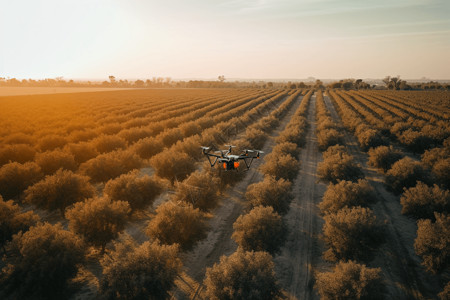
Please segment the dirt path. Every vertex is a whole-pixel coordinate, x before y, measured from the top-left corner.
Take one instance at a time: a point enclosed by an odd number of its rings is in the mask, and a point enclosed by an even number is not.
[[[318,297],[314,292],[312,284],[312,270],[320,259],[322,251],[319,246],[318,235],[321,231],[323,220],[319,217],[317,204],[320,202],[326,187],[323,183],[318,183],[316,171],[318,162],[322,161],[322,156],[318,149],[317,140],[315,133],[316,126],[315,113],[315,107],[316,97],[312,96],[310,102],[307,117],[309,125],[306,135],[306,142],[304,147],[300,153],[301,169],[293,185],[293,192],[295,197],[291,204],[289,212],[285,217],[289,230],[289,234],[288,239],[280,255],[275,258],[276,268],[277,273],[280,283],[287,293],[288,299],[318,299]]]
[[[206,239],[200,242],[194,250],[186,254],[184,261],[184,268],[185,272],[177,285],[179,287],[174,291],[173,298],[178,299],[186,299],[201,298],[199,295],[202,288],[202,284],[205,273],[207,267],[211,267],[215,263],[217,263],[222,255],[230,255],[237,249],[237,245],[231,238],[233,231],[232,225],[235,221],[243,212],[246,207],[245,194],[248,185],[263,180],[263,175],[258,170],[259,165],[263,164],[263,160],[256,160],[242,181],[230,189],[222,200],[221,205],[213,213],[214,215],[210,222],[211,229]],[[276,130],[271,133],[267,141],[262,149],[266,154],[270,153],[275,143],[274,139],[286,126],[301,102],[302,96],[300,96],[294,105],[290,108],[288,113],[284,116]]]
[[[368,265],[372,267],[381,267],[385,282],[387,286],[386,298],[391,299],[426,299],[435,298],[439,288],[439,281],[437,277],[425,272],[424,268],[420,265],[421,261],[415,253],[413,246],[417,228],[414,220],[407,217],[401,214],[401,206],[399,198],[386,190],[384,182],[384,176],[379,173],[374,169],[367,166],[368,156],[360,150],[355,137],[351,134],[345,131],[345,145],[348,147],[350,154],[354,156],[358,163],[362,166],[365,177],[374,188],[378,199],[378,203],[372,207],[378,219],[384,221],[386,226],[386,243],[380,247],[374,260]],[[342,124],[334,106],[328,96],[324,96],[324,101],[333,118],[340,124]]]

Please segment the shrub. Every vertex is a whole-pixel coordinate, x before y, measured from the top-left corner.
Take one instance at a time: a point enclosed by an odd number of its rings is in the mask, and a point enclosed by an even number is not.
[[[323,196],[322,201],[318,206],[323,214],[335,213],[339,210],[345,207],[360,206],[366,206],[376,201],[374,190],[368,182],[360,179],[358,182],[346,181],[340,181],[336,184],[331,184],[331,182]]]
[[[239,216],[233,225],[234,231],[232,237],[241,248],[246,251],[266,251],[273,255],[279,252],[280,248],[284,243],[287,236],[287,227],[280,215],[274,211],[272,207],[259,206],[252,209],[248,214]]]
[[[186,137],[192,136],[198,134],[200,134],[202,131],[202,127],[195,121],[191,122],[187,122],[180,125],[179,127],[183,136]]]
[[[289,209],[290,203],[292,201],[293,197],[291,190],[292,183],[288,180],[282,179],[277,180],[272,176],[265,176],[264,180],[260,182],[249,185],[246,192],[245,197],[249,201],[251,206],[254,207],[262,205],[263,206],[271,206],[274,210],[276,212],[283,215],[287,213]]]
[[[324,239],[329,248],[324,254],[327,260],[334,261],[341,259],[356,259],[358,260],[370,258],[371,253],[379,244],[382,240],[382,227],[377,223],[375,214],[368,208],[358,207],[350,208],[346,207],[333,214],[333,213],[324,216],[325,224],[323,228]]]
[[[100,135],[99,137],[95,138],[92,142],[96,150],[100,153],[105,153],[110,152],[115,150],[124,149],[126,148],[127,144],[126,140],[116,135]]]
[[[40,150],[42,152],[55,150],[57,148],[61,148],[65,145],[67,144],[67,140],[64,137],[56,135],[52,134],[54,135],[48,135],[40,139],[38,143],[38,147]]]
[[[118,134],[118,136],[124,139],[130,144],[134,143],[141,139],[145,138],[152,135],[153,131],[149,128],[145,127],[135,127],[133,128],[121,130]]]
[[[177,204],[171,201],[161,204],[156,210],[156,216],[151,220],[149,222],[147,229],[147,235],[152,238],[160,240],[164,244],[179,244],[181,249],[185,251],[191,250],[199,240],[206,238],[207,234],[208,226],[205,218],[205,214],[198,209],[194,209],[191,204],[183,203]]]
[[[340,261],[334,268],[332,272],[317,273],[315,286],[321,298],[325,300],[340,299],[384,299],[383,293],[384,287],[380,268],[369,268],[365,265],[350,261],[346,262]]]
[[[77,274],[78,270],[78,265],[84,261],[84,254],[85,249],[81,240],[71,232],[64,230],[61,224],[52,225],[45,223],[30,228],[27,232],[18,234],[13,237],[12,245],[14,250],[13,256],[8,260],[9,264],[2,274],[2,291],[0,291],[0,295],[13,299],[59,299],[68,298],[67,282]]]
[[[185,153],[178,153],[170,151],[164,151],[152,157],[150,161],[151,166],[155,169],[157,175],[161,177],[166,178],[174,182],[176,180],[180,181],[184,180],[187,176],[195,170],[195,161]]]
[[[275,299],[281,296],[281,291],[276,280],[272,258],[267,252],[247,252],[239,249],[228,257],[222,256],[219,263],[210,268],[207,268],[204,283],[206,287],[206,296],[210,299],[256,299],[260,300],[269,299]]]
[[[4,165],[0,169],[0,194],[7,199],[11,198],[16,197],[20,194],[29,186],[40,180],[43,176],[41,172],[40,168],[37,164],[33,162],[29,162],[24,164],[15,162]]]
[[[79,175],[67,170],[59,170],[53,175],[47,176],[42,180],[31,186],[25,191],[25,201],[33,204],[41,208],[52,210],[59,209],[63,213],[66,207],[80,201],[93,196],[95,192],[94,188],[89,183],[89,178],[85,176]]]
[[[441,300],[446,300],[450,299],[450,280],[445,286],[442,292],[439,293],[438,296],[440,299]]]
[[[167,147],[168,147],[174,144],[178,141],[183,139],[183,136],[179,128],[173,128],[171,129],[167,129],[159,135],[157,139],[161,140],[163,144]]]
[[[40,220],[39,216],[38,216],[31,211],[27,212],[22,212],[22,209],[11,200],[5,202],[0,195],[0,245],[6,253],[5,244],[12,239],[13,234],[16,234],[21,231],[25,231],[29,229],[29,227],[34,225]]]
[[[325,181],[336,183],[340,180],[355,181],[361,178],[363,178],[363,174],[359,165],[354,162],[354,157],[350,155],[343,153],[338,153],[325,158],[324,157],[324,161],[319,163],[318,166],[317,171],[319,178]]]
[[[450,212],[450,191],[441,189],[436,184],[432,187],[418,181],[416,186],[405,190],[400,199],[402,206],[402,214],[410,215],[418,219],[424,218],[433,219],[434,217],[434,212]]]
[[[6,145],[0,148],[0,166],[10,162],[15,162],[24,163],[33,160],[35,156],[36,152],[32,146],[24,144],[15,144],[13,145]]]
[[[266,133],[261,130],[254,128],[251,128],[251,127],[246,130],[245,135],[254,149],[261,149],[264,145],[264,144],[268,137]]]
[[[445,270],[450,264],[450,215],[436,213],[435,216],[436,221],[433,223],[428,219],[418,221],[417,236],[414,243],[415,252],[423,259],[423,264],[428,271],[435,273]]]
[[[40,167],[43,173],[47,175],[52,174],[61,168],[66,170],[70,170],[72,171],[76,170],[77,166],[73,155],[62,150],[53,150],[55,151],[50,151],[38,154],[36,158],[36,162]]]
[[[393,164],[391,169],[386,173],[386,182],[395,194],[400,194],[403,190],[403,189],[415,186],[417,181],[421,181],[425,183],[429,183],[429,174],[423,167],[420,162],[414,160],[408,157],[406,157]]]
[[[78,143],[70,143],[63,149],[71,153],[74,157],[75,163],[80,164],[98,156],[99,154],[92,144],[88,142],[82,142]]]
[[[123,174],[117,178],[111,180],[107,182],[103,191],[111,200],[115,201],[120,200],[128,202],[132,210],[144,209],[146,206],[152,205],[157,196],[163,191],[164,182],[156,177],[151,177],[147,175],[140,177],[138,171],[133,171],[127,174]]]
[[[176,245],[169,246],[160,244],[156,242],[145,242],[139,246],[129,240],[122,243],[115,243],[115,250],[108,252],[101,261],[103,271],[103,275],[100,285],[100,298],[109,299],[164,299],[168,298],[168,291],[174,287],[174,281],[181,271],[181,260],[177,257],[178,249]]]
[[[335,145],[327,148],[327,150],[322,153],[323,157],[323,159],[326,159],[337,154],[347,154],[347,149],[345,146],[341,145]]]
[[[384,173],[385,172],[390,169],[393,164],[404,157],[401,151],[395,150],[392,146],[386,147],[388,146],[380,146],[376,148],[372,148],[368,151],[369,159],[368,163],[373,167],[383,169]]]
[[[399,136],[399,141],[403,144],[405,145],[415,153],[423,153],[425,150],[430,148],[433,143],[433,138],[422,133],[418,131],[415,131],[411,129],[409,129],[405,131]]]
[[[374,129],[368,128],[366,125],[362,125],[357,127],[356,132],[357,139],[360,146],[363,151],[367,151],[371,148],[377,147],[382,145],[386,145],[386,143],[383,139],[379,131]]]
[[[92,181],[97,182],[103,182],[113,178],[117,177],[122,174],[127,173],[132,170],[140,168],[142,165],[142,159],[138,156],[130,151],[124,150],[118,150],[103,154],[89,160],[81,165],[79,169],[81,173],[86,175],[90,177]]]
[[[160,152],[164,149],[164,146],[161,140],[153,138],[154,137],[148,137],[140,140],[133,145],[133,148],[135,151],[141,158],[146,159],[150,158]]]
[[[325,129],[320,131],[316,134],[319,148],[320,151],[325,151],[328,147],[333,146],[339,144],[343,142],[343,134],[339,132],[335,129],[333,128],[329,128],[331,129]]]
[[[281,178],[292,181],[296,178],[298,173],[300,169],[300,162],[289,154],[285,155],[272,152],[264,158],[265,162],[260,168],[260,169],[264,174],[274,176],[278,179]]]
[[[295,158],[300,154],[300,149],[297,145],[297,144],[289,142],[283,142],[276,145],[272,148],[272,152],[275,153],[286,155],[288,154]]]
[[[4,138],[3,143],[6,144],[21,144],[34,145],[35,143],[35,139],[34,137],[29,135],[22,132],[18,132],[9,135]]]
[[[433,166],[432,171],[437,180],[443,187],[450,188],[450,184],[449,180],[450,176],[450,157],[445,159],[440,160]]]
[[[65,215],[69,222],[69,227],[71,231],[81,235],[88,243],[98,247],[101,246],[102,252],[104,252],[106,244],[112,240],[118,237],[119,233],[123,231],[128,220],[128,216],[130,212],[129,204],[124,201],[111,201],[108,197],[98,198],[93,198],[87,199],[83,202],[79,202],[74,204],[73,208],[67,210]]]
[[[219,179],[211,176],[209,173],[196,171],[181,183],[177,184],[175,193],[174,198],[175,201],[183,201],[192,204],[194,208],[198,208],[203,211],[208,211],[215,208],[217,206],[219,199]]]

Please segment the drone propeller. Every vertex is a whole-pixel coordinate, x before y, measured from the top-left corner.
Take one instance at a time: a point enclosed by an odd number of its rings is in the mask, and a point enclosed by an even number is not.
[[[231,145],[225,145],[225,147],[229,147],[234,148],[237,146]]]
[[[211,148],[209,147],[201,146],[201,149],[205,150],[209,150]]]

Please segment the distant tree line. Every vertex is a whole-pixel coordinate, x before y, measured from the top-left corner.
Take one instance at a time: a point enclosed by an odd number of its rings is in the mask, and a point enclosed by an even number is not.
[[[420,83],[408,83],[407,81],[400,78],[400,75],[394,76],[396,77],[386,76],[382,81],[385,86],[373,85],[363,81],[362,79],[345,79],[330,83],[328,86],[329,88],[349,90],[372,89],[404,90],[450,90],[450,84],[448,83],[443,84],[435,81],[432,81]]]

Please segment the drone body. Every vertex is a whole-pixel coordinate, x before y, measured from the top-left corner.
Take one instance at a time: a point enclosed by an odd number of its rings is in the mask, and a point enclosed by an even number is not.
[[[210,153],[210,147],[202,147],[202,151],[204,155],[206,155],[211,166],[214,167],[218,162],[225,171],[233,170],[238,170],[240,165],[240,161],[243,161],[248,171],[254,159],[259,159],[261,153],[265,152],[258,150],[242,150],[240,155],[231,154],[232,150],[235,146],[227,145],[230,149],[224,150],[215,151],[215,153]]]

